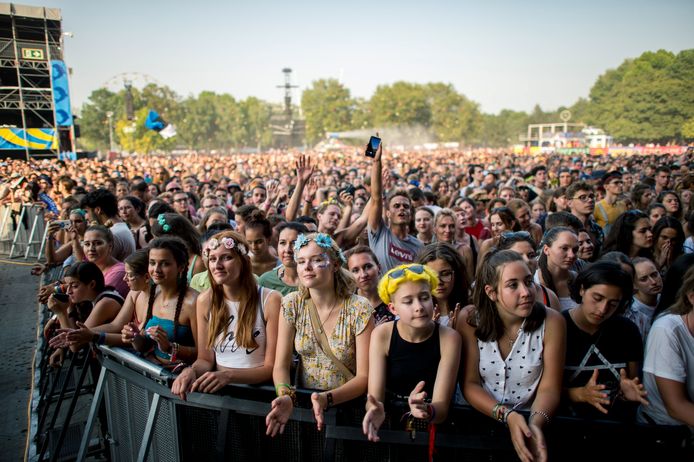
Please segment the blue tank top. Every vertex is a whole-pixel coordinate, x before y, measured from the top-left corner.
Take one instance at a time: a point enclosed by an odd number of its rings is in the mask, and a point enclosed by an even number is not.
[[[164,319],[154,316],[145,324],[145,330],[154,326],[160,326],[167,334],[169,341],[178,343],[185,346],[194,346],[194,341],[190,326],[180,325],[178,326],[175,337],[174,334],[174,320]],[[169,359],[169,355],[159,350],[157,345],[155,343],[155,355],[160,358],[165,359]]]

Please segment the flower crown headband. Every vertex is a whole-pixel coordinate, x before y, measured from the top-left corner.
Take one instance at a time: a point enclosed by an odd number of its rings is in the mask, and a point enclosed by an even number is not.
[[[225,248],[230,250],[235,248],[240,255],[246,256],[248,253],[245,245],[241,243],[237,243],[233,238],[229,237],[224,237],[219,240],[214,237],[207,241],[207,247],[204,252],[205,257],[209,257],[210,250],[215,250],[223,245]]]
[[[162,228],[165,234],[166,233],[170,231],[171,227],[168,223],[167,225],[166,219],[164,214],[159,214],[157,219],[158,223]]]
[[[326,207],[330,205],[334,205],[338,206],[341,210],[343,208],[342,204],[337,201],[334,197],[332,197],[324,201],[319,204],[319,207]]]
[[[301,248],[307,245],[310,241],[314,241],[321,248],[334,251],[332,238],[328,235],[324,233],[318,233],[312,238],[307,237],[305,234],[300,234],[297,238],[294,245],[295,258]],[[342,264],[346,264],[346,259],[342,250],[343,249],[339,249],[336,253]]]

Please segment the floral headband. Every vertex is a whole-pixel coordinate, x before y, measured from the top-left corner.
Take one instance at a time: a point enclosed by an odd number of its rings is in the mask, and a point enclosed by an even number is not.
[[[342,204],[341,204],[333,197],[330,198],[324,201],[319,204],[319,207],[326,207],[330,205],[335,205],[342,209]]]
[[[210,250],[215,250],[222,245],[226,248],[230,250],[236,248],[237,252],[245,256],[248,254],[247,250],[245,245],[241,243],[236,243],[233,238],[229,237],[225,237],[220,240],[216,238],[211,238],[207,243],[207,247],[204,252],[205,257],[209,257]]]
[[[332,238],[328,235],[324,233],[319,233],[313,238],[309,238],[304,234],[300,234],[297,238],[294,245],[295,258],[301,248],[307,245],[312,240],[320,247],[324,249],[334,250],[333,247],[333,242]],[[336,253],[342,263],[346,265],[346,259],[341,248]]]
[[[157,219],[158,223],[162,228],[165,234],[166,233],[170,231],[171,227],[168,223],[167,225],[166,219],[164,214],[159,214]]]
[[[86,217],[87,213],[84,209],[79,208],[75,208],[70,211],[70,214],[77,214],[84,218]]]

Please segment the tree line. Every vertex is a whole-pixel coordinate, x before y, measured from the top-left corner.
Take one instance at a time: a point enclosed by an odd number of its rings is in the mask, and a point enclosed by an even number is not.
[[[676,54],[668,51],[646,52],[637,58],[625,60],[619,67],[607,71],[598,77],[587,97],[555,110],[543,110],[538,104],[531,112],[503,110],[496,114],[483,113],[478,105],[447,83],[420,84],[401,81],[388,85],[379,85],[370,99],[354,98],[349,89],[333,78],[316,80],[302,92],[300,112],[305,120],[307,145],[312,145],[324,139],[327,133],[387,127],[417,127],[425,130],[437,142],[457,141],[467,146],[502,147],[518,144],[518,135],[526,132],[527,124],[557,122],[561,111],[568,109],[572,112],[571,122],[582,123],[602,128],[620,143],[661,143],[694,141],[694,48]],[[180,148],[229,150],[247,147],[268,148],[273,144],[272,128],[273,118],[282,113],[283,107],[251,97],[239,101],[230,95],[204,91],[198,95],[182,98],[169,88],[150,84],[141,89],[132,89],[134,113],[131,121],[125,112],[125,90],[114,92],[104,89],[95,90],[81,109],[80,120],[83,146],[88,149],[109,149],[108,112],[112,112],[114,142],[124,150],[142,152]],[[166,140],[143,126],[149,108],[158,111],[166,121],[175,125],[178,135]]]

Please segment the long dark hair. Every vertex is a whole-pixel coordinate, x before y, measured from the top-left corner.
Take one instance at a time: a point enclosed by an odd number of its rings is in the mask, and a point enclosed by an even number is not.
[[[633,242],[633,231],[635,230],[637,222],[642,219],[649,219],[647,214],[639,210],[631,210],[620,215],[616,220],[614,224],[611,228],[602,248],[602,252],[605,253],[612,251],[619,251],[631,257],[631,249]],[[638,256],[642,256],[648,258],[652,257],[650,251],[641,249]]]
[[[622,314],[630,306],[633,295],[633,281],[631,276],[623,269],[619,263],[608,261],[599,261],[586,266],[578,275],[572,290],[572,296],[576,302],[582,303],[581,290],[586,290],[596,285],[610,285],[620,288],[621,294],[621,299],[616,314]]]
[[[685,237],[684,230],[681,223],[675,217],[666,215],[658,220],[653,227],[653,232],[654,252],[657,245],[659,237],[663,230],[670,228],[674,229],[676,232],[676,236],[673,241],[670,261],[674,261],[678,257],[683,254],[684,250],[683,245],[684,245]]]
[[[544,251],[544,246],[551,246],[557,239],[561,233],[566,232],[576,235],[576,232],[571,228],[559,226],[559,227],[552,228],[545,232],[542,242],[540,243],[539,250],[538,267],[541,273],[545,287],[555,292],[556,294],[557,290],[552,275],[548,267],[548,258]]]
[[[425,264],[439,259],[443,260],[451,266],[454,276],[452,288],[447,301],[450,312],[455,308],[456,304],[460,304],[461,309],[469,303],[468,293],[470,284],[467,278],[467,272],[462,258],[456,249],[449,244],[441,242],[437,242],[425,246],[419,253],[415,262]]]
[[[148,253],[153,249],[164,249],[169,251],[172,255],[177,264],[182,270],[177,278],[178,296],[173,322],[174,322],[173,336],[172,341],[176,340],[177,331],[179,326],[179,319],[183,303],[188,287],[187,277],[188,263],[188,252],[186,244],[180,238],[174,237],[161,237],[153,240],[147,247]],[[154,301],[156,297],[156,284],[151,284],[150,289],[146,318],[144,322],[145,326],[152,317]]]
[[[152,232],[155,236],[159,237],[167,235],[171,235],[179,237],[186,245],[187,249],[191,254],[200,255],[202,250],[200,239],[200,235],[197,230],[189,220],[181,215],[176,213],[165,213],[158,216],[152,227]]]
[[[135,210],[137,214],[141,219],[146,220],[145,205],[138,197],[132,196],[129,195],[121,198],[120,200],[125,200],[129,201]]]
[[[500,283],[501,275],[506,264],[514,262],[525,263],[521,255],[511,250],[495,250],[486,254],[477,275],[473,292],[473,302],[475,306],[475,314],[468,319],[469,324],[476,328],[475,333],[478,339],[484,342],[497,340],[503,336],[505,329],[495,302],[490,299],[485,290],[485,286],[489,285],[498,290]],[[546,316],[546,310],[543,304],[536,301],[530,314],[526,320],[523,328],[525,332],[532,332],[540,327]]]
[[[98,294],[105,290],[105,283],[103,274],[97,265],[91,262],[79,262],[68,267],[63,277],[71,277],[76,279],[85,284],[95,282],[95,290]]]

